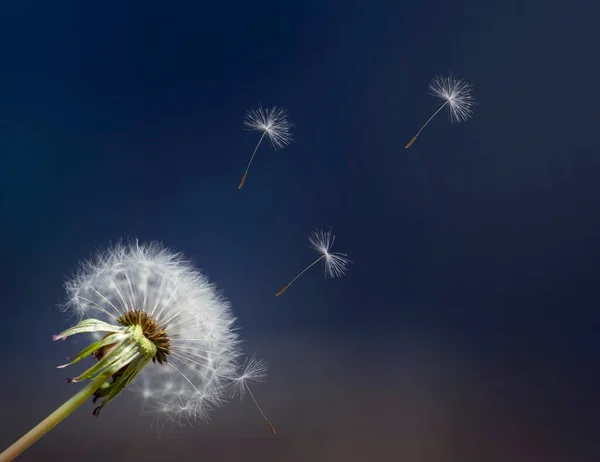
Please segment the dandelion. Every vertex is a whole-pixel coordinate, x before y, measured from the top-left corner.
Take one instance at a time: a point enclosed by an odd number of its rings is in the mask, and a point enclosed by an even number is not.
[[[284,148],[291,143],[292,135],[290,132],[292,125],[288,120],[287,110],[275,106],[266,110],[262,108],[248,110],[245,117],[244,125],[250,130],[263,132],[255,148],[237,189],[241,189],[246,179],[251,164],[259,147],[266,135],[270,141],[272,146],[275,150]]]
[[[429,86],[429,94],[445,101],[420,129],[417,133],[405,147],[408,148],[414,143],[421,132],[429,123],[444,107],[448,108],[450,119],[452,123],[466,121],[472,116],[472,108],[475,104],[475,99],[471,94],[473,86],[464,80],[454,79],[451,75],[447,77],[439,76],[434,77]]]
[[[321,229],[317,229],[310,234],[308,246],[312,249],[321,254],[321,256],[306,267],[277,293],[276,296],[280,296],[305,272],[320,261],[324,260],[325,277],[336,278],[342,277],[347,270],[347,265],[351,263],[346,254],[329,252],[333,245],[335,238],[331,231],[325,231]]]
[[[93,260],[83,264],[75,277],[65,284],[68,300],[64,307],[78,316],[79,323],[55,336],[53,340],[64,340],[76,334],[89,333],[101,336],[58,369],[68,368],[87,357],[96,358],[96,362],[83,373],[67,379],[67,383],[88,382],[74,396],[0,455],[0,462],[11,461],[90,398],[99,403],[92,412],[95,416],[126,388],[137,392],[142,397],[146,413],[153,414],[163,425],[168,422],[183,425],[198,419],[206,420],[210,411],[220,406],[231,388],[259,376],[263,379],[267,369],[263,362],[250,361],[240,374],[238,362],[241,356],[234,318],[228,302],[218,294],[214,285],[179,254],[174,253],[155,243],[141,246],[137,243],[128,245],[116,245]]]

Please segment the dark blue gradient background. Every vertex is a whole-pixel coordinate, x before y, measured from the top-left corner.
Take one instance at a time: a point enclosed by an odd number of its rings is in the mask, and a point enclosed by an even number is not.
[[[51,337],[69,324],[54,306],[63,300],[62,283],[90,253],[122,238],[159,240],[192,258],[232,301],[248,353],[256,353],[270,364],[269,381],[254,391],[279,431],[274,438],[250,402],[230,403],[215,413],[211,424],[156,435],[132,396],[121,396],[96,420],[86,404],[18,460],[155,461],[240,460],[254,461],[561,462],[600,460],[598,388],[600,169],[596,80],[599,6],[595,2],[523,1],[484,2],[475,0],[414,2],[326,0],[294,2],[4,1],[0,4],[0,241],[1,321],[0,448],[7,446],[74,393],[54,367],[81,346],[78,342],[51,343]],[[473,83],[478,104],[472,121],[454,126],[439,115],[409,151],[403,147],[437,106],[425,91],[434,74],[450,72]],[[294,125],[294,144],[282,151],[260,149],[243,190],[236,187],[258,137],[241,129],[245,109],[261,104],[287,107]],[[334,227],[337,249],[355,260],[344,280],[325,280],[319,270],[308,271],[282,298],[273,294],[313,257],[304,244],[313,227]]]

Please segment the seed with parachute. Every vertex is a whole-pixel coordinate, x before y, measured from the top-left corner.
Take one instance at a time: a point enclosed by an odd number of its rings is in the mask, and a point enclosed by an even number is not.
[[[261,414],[265,420],[271,432],[275,435],[276,431],[274,426],[262,410],[257,401],[249,386],[248,382],[263,382],[266,376],[267,370],[267,364],[263,361],[252,357],[246,361],[243,368],[243,372],[233,383],[233,396],[239,396],[241,400],[247,391],[248,393]]]
[[[253,152],[249,162],[237,189],[241,189],[246,180],[250,166],[254,158],[259,147],[266,135],[275,150],[282,149],[291,143],[292,139],[291,129],[292,125],[288,120],[287,110],[274,106],[272,108],[266,109],[261,108],[248,110],[245,117],[244,124],[248,130],[263,132]]]
[[[455,79],[450,75],[447,77],[441,76],[437,76],[433,78],[429,86],[429,94],[440,99],[444,102],[419,130],[415,136],[406,144],[405,148],[409,148],[415,142],[417,138],[423,130],[431,121],[444,107],[448,108],[450,119],[452,123],[466,121],[472,116],[472,108],[475,104],[475,100],[471,93],[473,88],[471,84],[463,80]]]
[[[305,272],[320,261],[324,261],[325,276],[332,278],[340,278],[346,273],[348,264],[351,263],[346,254],[340,253],[332,253],[330,250],[333,245],[335,238],[331,230],[326,231],[321,229],[316,229],[310,234],[308,246],[322,255],[306,267],[281,289],[275,295],[280,296]]]

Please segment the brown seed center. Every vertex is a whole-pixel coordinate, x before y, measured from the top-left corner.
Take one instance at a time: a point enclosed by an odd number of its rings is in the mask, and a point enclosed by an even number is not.
[[[170,341],[164,328],[155,321],[147,312],[139,310],[129,310],[119,317],[118,321],[121,325],[126,326],[140,325],[144,336],[156,346],[157,350],[156,354],[152,361],[161,364],[167,361],[167,356],[170,352]]]

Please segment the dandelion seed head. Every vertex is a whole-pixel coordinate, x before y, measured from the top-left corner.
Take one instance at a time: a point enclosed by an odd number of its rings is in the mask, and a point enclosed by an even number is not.
[[[333,253],[330,251],[336,237],[333,235],[331,230],[326,231],[322,229],[315,229],[309,237],[309,247],[323,255],[325,264],[325,277],[336,278],[342,277],[346,273],[348,264],[351,263],[346,254],[340,253]]]
[[[446,77],[442,76],[435,76],[432,80],[429,86],[429,92],[431,95],[446,101],[451,122],[462,122],[471,118],[473,112],[472,108],[475,104],[475,99],[471,94],[473,89],[472,85],[464,80],[456,79],[450,75]]]
[[[262,131],[269,139],[272,145],[275,150],[283,148],[290,144],[292,140],[292,135],[290,131],[292,126],[288,119],[288,113],[285,109],[274,106],[267,109],[260,107],[257,109],[251,109],[246,112],[244,124],[250,130]]]
[[[116,245],[82,265],[77,275],[65,284],[68,300],[65,309],[70,310],[81,318],[94,318],[115,325],[137,322],[141,325],[144,336],[157,346],[156,361],[147,364],[127,389],[138,393],[144,403],[144,413],[152,414],[161,422],[169,422],[183,425],[198,419],[205,420],[211,410],[222,404],[231,384],[239,380],[240,341],[235,326],[235,319],[228,303],[217,291],[215,286],[179,254],[173,252],[156,243],[141,246],[137,242],[129,245]],[[163,362],[158,358],[162,344]]]

